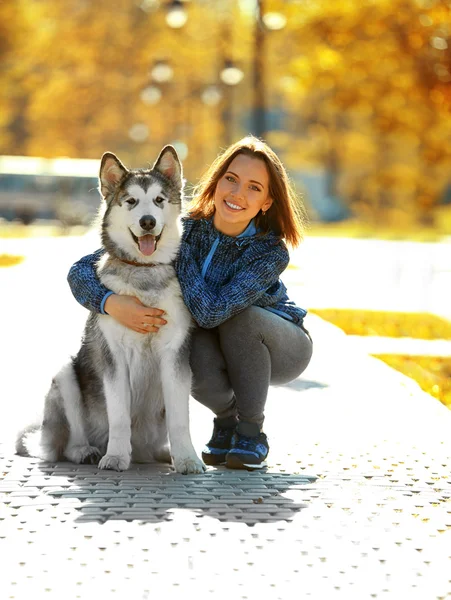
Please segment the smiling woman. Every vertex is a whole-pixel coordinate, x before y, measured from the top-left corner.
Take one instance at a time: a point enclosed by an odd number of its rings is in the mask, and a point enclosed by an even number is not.
[[[264,411],[269,385],[286,383],[298,377],[306,368],[312,355],[312,341],[303,324],[306,311],[289,300],[286,289],[279,277],[290,262],[286,242],[296,247],[303,237],[303,208],[290,186],[287,174],[279,158],[265,143],[255,137],[247,137],[235,143],[216,159],[201,180],[182,220],[183,236],[175,265],[184,301],[197,325],[192,335],[190,363],[193,375],[192,396],[215,414],[213,434],[201,456],[208,465],[226,464],[227,468],[256,469],[264,468],[269,449],[268,437],[263,433]],[[98,254],[80,260],[70,271],[69,281],[77,299],[92,310],[107,313],[130,328],[138,318],[158,336],[158,329],[167,327],[156,314],[142,314],[144,309],[125,296],[116,295],[96,285],[95,265]]]
[[[230,202],[241,209],[248,207],[248,202],[255,207],[263,197],[269,202],[267,207],[264,200],[254,216],[249,218],[247,222],[254,220],[257,229],[262,233],[272,232],[295,248],[302,240],[306,219],[304,207],[291,185],[286,171],[279,158],[267,144],[252,136],[248,136],[232,145],[219,155],[200,180],[194,191],[193,198],[189,206],[189,214],[192,219],[212,218],[218,208],[216,201],[225,179],[230,185],[229,192],[246,190],[247,200],[243,204],[236,199],[232,202],[232,197],[228,198],[230,208]],[[234,169],[239,167],[240,173],[235,173]],[[229,168],[232,172],[228,173]]]

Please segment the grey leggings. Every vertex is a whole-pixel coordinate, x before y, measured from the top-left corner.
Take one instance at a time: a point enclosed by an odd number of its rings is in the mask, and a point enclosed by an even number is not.
[[[308,365],[312,354],[312,341],[306,330],[267,310],[252,306],[213,329],[197,328],[193,335],[190,361],[193,374],[193,383],[192,394],[195,399],[212,410],[220,421],[236,416],[241,421],[258,424],[261,428],[264,420],[264,409],[270,384],[284,384],[298,377]]]

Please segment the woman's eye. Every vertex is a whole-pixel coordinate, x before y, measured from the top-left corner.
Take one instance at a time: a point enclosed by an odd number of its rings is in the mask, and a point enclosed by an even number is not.
[[[136,203],[136,199],[132,198],[130,198],[126,200],[126,203],[132,206],[133,205]]]
[[[155,201],[157,204],[162,204],[164,200],[162,197],[157,197],[156,196]]]
[[[254,191],[255,191],[259,192],[260,190],[260,188],[256,187],[258,186],[252,185],[249,187]]]
[[[226,176],[226,180],[231,182],[235,182],[235,178],[232,176]]]

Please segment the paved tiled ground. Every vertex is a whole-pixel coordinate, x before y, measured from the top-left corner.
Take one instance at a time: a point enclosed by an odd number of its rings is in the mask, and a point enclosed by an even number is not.
[[[12,271],[2,275],[0,310],[3,314],[1,356],[2,369],[0,439],[0,598],[117,599],[176,598],[318,599],[341,598],[358,600],[376,598],[425,600],[451,597],[451,413],[417,386],[382,363],[357,351],[336,329],[311,316],[308,323],[315,341],[314,359],[302,378],[284,387],[271,388],[265,427],[271,446],[268,469],[263,473],[236,472],[211,468],[202,476],[174,475],[167,466],[134,466],[126,473],[99,472],[95,467],[45,463],[15,456],[8,440],[18,422],[33,413],[64,353],[74,347],[85,313],[75,308],[63,280],[69,263],[83,252],[75,243],[71,250],[62,248],[48,272],[40,270],[40,261],[28,260],[17,279]],[[191,420],[194,444],[199,451],[211,432],[211,418],[207,410],[193,402]]]
[[[450,591],[449,574],[450,548],[449,543],[450,513],[446,504],[450,486],[427,478],[419,482],[412,471],[392,482],[383,476],[326,474],[314,481],[304,476],[271,472],[263,474],[210,471],[204,476],[183,477],[152,468],[134,468],[126,474],[97,473],[92,467],[75,468],[68,465],[39,466],[32,460],[5,460],[7,472],[3,488],[6,503],[1,529],[4,598],[48,597],[95,598],[97,589],[103,597],[150,598],[158,590],[165,597],[181,597],[196,591],[198,597],[222,598],[231,594],[240,598],[273,598],[322,597],[364,598],[377,597],[444,598]],[[440,478],[439,471],[430,477]]]
[[[172,473],[169,467],[135,465],[126,473],[99,472],[95,467],[45,463],[15,456],[6,442],[1,446],[1,475],[0,552],[2,557],[1,598],[154,598],[183,598],[195,594],[197,598],[263,598],[284,600],[294,598],[405,598],[422,600],[451,597],[451,412],[380,362],[354,353],[347,347],[345,338],[313,317],[310,324],[319,348],[305,377],[288,386],[272,389],[268,405],[266,430],[272,447],[267,471],[252,473],[210,468],[205,475],[185,476]],[[192,427],[195,447],[199,450],[210,432],[210,416],[204,408],[192,404]]]

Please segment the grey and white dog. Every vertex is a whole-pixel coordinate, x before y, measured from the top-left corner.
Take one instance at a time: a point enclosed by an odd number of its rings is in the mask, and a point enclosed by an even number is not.
[[[157,333],[142,334],[127,328],[109,316],[91,313],[86,324],[81,347],[77,355],[55,375],[45,401],[43,421],[38,428],[29,427],[17,437],[16,450],[18,454],[33,455],[51,461],[67,459],[75,463],[98,463],[101,469],[126,470],[132,462],[172,461],[178,473],[202,473],[206,468],[196,454],[190,437],[188,409],[191,378],[189,363],[189,335],[192,319],[183,301],[173,264],[180,242],[180,216],[183,184],[182,169],[175,148],[166,145],[151,170],[128,170],[113,153],[106,153],[102,156],[100,171],[100,190],[106,205],[101,223],[102,242],[105,253],[96,268],[100,281],[113,292],[137,297],[144,305],[164,309],[166,322]],[[32,450],[35,441],[37,435],[39,451]]]

